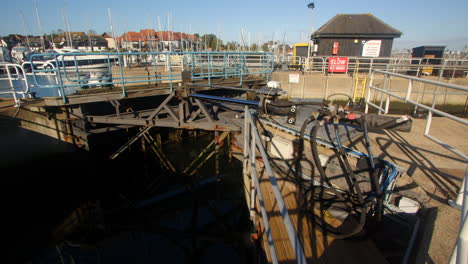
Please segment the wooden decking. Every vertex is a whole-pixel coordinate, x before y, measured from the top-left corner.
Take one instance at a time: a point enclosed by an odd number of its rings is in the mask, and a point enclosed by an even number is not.
[[[275,177],[283,198],[292,222],[299,237],[308,263],[357,263],[362,264],[369,263],[387,263],[387,261],[371,239],[367,238],[336,239],[331,235],[326,233],[319,227],[315,225],[312,217],[306,217],[305,209],[301,209],[298,188],[294,183],[286,179],[284,173],[275,169]],[[277,258],[279,263],[298,263],[286,230],[282,215],[276,201],[272,185],[259,154],[257,152],[257,170],[265,208],[267,212]],[[269,247],[266,235],[259,203],[258,198],[256,201],[255,216],[254,220],[256,224],[261,226],[263,231],[260,241],[265,252],[269,263],[272,263]],[[313,217],[320,217],[329,224],[335,227],[340,227],[343,223],[326,211],[320,211],[316,209]],[[250,204],[251,181],[250,177],[244,175],[245,193],[246,201]],[[244,135],[236,136],[236,153],[242,152],[241,143]],[[278,135],[286,138],[292,139],[296,136],[280,131],[273,131]],[[243,159],[241,155],[235,155],[235,157],[241,160]],[[329,150],[322,148],[323,153],[331,152]],[[266,125],[266,129],[272,129],[272,128]],[[310,156],[308,152],[304,155]]]
[[[368,239],[354,240],[338,240],[329,235],[325,234],[321,229],[315,226],[301,211],[298,205],[297,192],[296,186],[276,175],[283,198],[296,231],[302,243],[302,246],[308,263],[387,263],[372,241]],[[265,206],[268,215],[276,252],[279,263],[297,263],[295,255],[287,234],[287,232],[273,193],[272,186],[264,169],[259,169],[258,174]],[[324,217],[327,222],[334,226],[340,226],[342,222],[324,212]],[[262,238],[263,247],[267,253],[268,261],[271,262],[267,241],[265,237]],[[316,215],[319,216],[320,212],[316,211]],[[261,214],[256,214],[259,219]]]

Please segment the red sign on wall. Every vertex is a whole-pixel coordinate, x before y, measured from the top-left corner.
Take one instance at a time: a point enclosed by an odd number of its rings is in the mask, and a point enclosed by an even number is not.
[[[339,44],[338,42],[334,42],[333,46],[332,55],[336,55],[338,54]]]
[[[337,72],[346,73],[348,69],[348,65],[349,59],[348,57],[329,57],[328,62],[328,72]]]

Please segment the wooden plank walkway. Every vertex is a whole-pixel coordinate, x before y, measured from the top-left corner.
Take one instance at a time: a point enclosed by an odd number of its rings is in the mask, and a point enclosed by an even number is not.
[[[373,241],[368,238],[336,239],[331,235],[326,233],[312,222],[311,217],[307,217],[299,205],[298,193],[298,189],[294,182],[285,180],[283,172],[275,171],[275,177],[288,211],[289,215],[301,242],[308,263],[357,263],[361,264],[388,263]],[[258,152],[256,161],[259,180],[265,207],[268,217],[277,257],[279,263],[297,263],[297,261],[286,230],[281,213],[278,207],[270,180],[264,166]],[[262,226],[262,232],[261,242],[269,263],[273,263],[270,255],[268,243],[265,232],[258,198],[256,201],[255,223]],[[342,223],[328,213],[315,210],[315,217],[321,217],[329,224],[335,227],[339,227]],[[233,148],[234,152],[242,153],[243,135],[241,134],[235,137]],[[250,204],[250,198],[251,184],[250,177],[244,177],[244,184],[245,196],[248,204]],[[297,137],[282,131],[274,130],[272,127],[266,126],[264,128],[275,134],[292,140]],[[331,154],[332,151],[321,147],[321,152]],[[233,123],[240,126],[242,120],[238,120],[232,119]],[[242,161],[243,159],[242,155],[233,155],[237,158]],[[310,153],[306,152],[305,155],[310,159]]]
[[[302,245],[308,263],[387,263],[385,259],[370,239],[362,239],[338,240],[329,235],[325,234],[322,230],[314,225],[304,214],[298,205],[297,193],[298,193],[297,187],[292,183],[284,180],[276,174],[276,178],[289,214]],[[274,196],[272,186],[265,170],[258,168],[258,174],[265,206],[269,219],[270,226],[272,230],[272,235],[279,263],[297,263],[294,251],[289,240],[285,226]],[[330,224],[336,227],[340,226],[342,222],[326,213],[323,218]],[[263,248],[269,253],[268,246],[265,235],[263,238]],[[260,213],[257,213],[258,223],[262,222]],[[321,212],[317,211],[314,213],[318,216]],[[269,256],[268,260],[271,264],[271,259]],[[257,200],[257,208],[259,208],[259,204]],[[256,161],[260,164],[262,161]]]

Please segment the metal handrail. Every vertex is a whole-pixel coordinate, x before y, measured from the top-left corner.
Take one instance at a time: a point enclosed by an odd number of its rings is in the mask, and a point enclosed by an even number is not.
[[[450,259],[449,264],[464,264],[468,262],[468,167],[465,172],[465,175],[462,186],[457,199],[457,204],[462,206],[458,209],[461,209],[460,226],[460,230],[459,235],[457,239],[457,242],[454,248]]]
[[[166,81],[170,84],[169,90],[172,91],[175,83],[183,81],[181,71],[190,66],[192,79],[208,79],[209,84],[213,78],[239,77],[242,85],[244,76],[256,74],[263,75],[268,78],[273,68],[273,59],[264,59],[272,56],[272,53],[254,52],[132,52],[126,53],[123,52],[119,53],[81,53],[49,54],[52,62],[50,69],[44,69],[44,62],[37,62],[36,58],[43,56],[42,54],[36,54],[32,55],[28,64],[31,64],[33,81],[38,89],[42,88],[37,78],[36,74],[46,74],[55,75],[57,79],[57,85],[48,85],[47,88],[56,88],[62,97],[64,104],[67,100],[64,88],[81,88],[87,86],[89,81],[99,81],[100,85],[120,85],[122,89],[122,96],[126,97],[126,84],[147,83],[155,83]],[[112,77],[112,81],[96,79],[88,79],[84,80],[80,76],[82,72],[79,61],[80,56],[87,56],[90,55],[98,55],[104,57],[107,62],[107,73],[112,76],[112,66],[114,62],[118,61],[118,74]],[[142,60],[149,65],[152,65],[152,72],[146,67],[148,74],[143,76],[124,76],[124,72],[123,67],[128,66],[129,61],[140,61]],[[166,70],[166,74],[158,74],[158,66],[164,66]],[[72,72],[76,75],[73,79],[68,71]],[[174,56],[180,57],[180,60],[174,61]],[[159,62],[164,56],[165,60],[160,64]],[[200,70],[200,72],[194,72],[195,68]],[[39,64],[43,68],[37,68]]]
[[[247,105],[244,110],[245,125],[244,132],[250,132],[251,140],[249,143],[248,136],[244,136],[244,150],[247,149],[250,159],[253,183],[255,186],[260,203],[261,211],[265,226],[267,228],[267,236],[271,255],[274,263],[277,263],[276,253],[271,236],[271,232],[268,221],[268,216],[264,207],[263,199],[257,173],[256,172],[256,157],[255,153],[257,149],[260,152],[263,162],[265,168],[272,187],[276,203],[281,213],[291,246],[295,253],[297,263],[306,264],[306,259],[301,242],[297,234],[288,212],[288,209],[283,199],[282,195],[272,168],[270,164],[268,155],[266,152],[255,124],[253,113],[249,111]]]
[[[383,70],[388,68],[391,72],[412,72],[419,76],[422,70],[429,67],[433,70],[452,71],[452,77],[455,77],[455,71],[461,71],[468,73],[468,59],[437,58],[427,58],[411,57],[407,58],[395,57],[367,57],[345,56],[349,59],[348,72],[352,72],[359,68],[360,71],[370,73],[374,70],[379,69]],[[313,67],[315,69],[319,69],[318,71],[325,73],[328,63],[329,56],[313,56],[308,59],[321,60],[323,62],[317,61]],[[279,63],[291,61],[292,56],[281,56],[275,56],[275,62]],[[307,65],[307,57],[300,57],[301,65]],[[439,64],[431,64],[428,62],[434,62],[435,60]],[[305,71],[309,71],[308,67]],[[292,62],[291,65],[295,65]]]
[[[20,104],[20,100],[17,96],[17,94],[22,95],[23,99],[24,98],[28,95],[29,95],[29,85],[26,74],[23,67],[22,66],[18,64],[6,63],[1,63],[0,67],[3,67],[7,74],[7,78],[3,78],[1,79],[8,80],[9,86],[9,91],[5,92],[0,92],[0,94],[11,94],[14,99],[16,108],[17,106],[18,108]],[[13,81],[17,81],[24,82],[21,91],[17,91],[13,82]],[[15,74],[12,74],[11,69],[12,67],[15,71]],[[24,76],[21,79],[20,76]],[[16,77],[13,76],[15,75]]]
[[[435,142],[454,153],[466,160],[468,160],[468,156],[455,148],[429,134],[433,113],[450,119],[465,125],[468,125],[468,121],[465,119],[457,117],[440,110],[435,109],[435,105],[437,100],[437,95],[444,94],[444,93],[435,92],[433,97],[432,106],[428,106],[410,99],[412,92],[413,82],[420,82],[434,85],[437,87],[443,87],[458,90],[465,93],[463,94],[468,97],[468,87],[446,83],[410,76],[378,70],[374,70],[371,75],[367,90],[367,95],[365,101],[365,113],[368,113],[369,105],[379,110],[379,113],[388,113],[390,105],[390,98],[393,97],[405,102],[413,105],[416,107],[424,109],[428,111],[428,116],[424,133],[425,136]],[[406,95],[405,97],[397,95],[391,89],[387,88],[387,79],[391,76],[409,80],[407,89],[405,90]],[[379,73],[384,75],[383,84],[382,88],[377,87],[373,83],[375,73]],[[371,102],[371,91],[373,90],[381,93],[381,98],[379,106]],[[383,99],[385,93],[385,108],[383,108]]]
[[[379,110],[379,113],[389,113],[390,97],[393,97],[428,111],[428,116],[424,133],[424,136],[461,157],[468,162],[468,156],[455,148],[429,134],[433,114],[437,114],[460,123],[464,125],[468,125],[468,120],[454,116],[445,112],[435,109],[435,104],[437,100],[437,95],[442,94],[450,94],[446,92],[437,92],[438,87],[443,87],[460,91],[457,94],[468,96],[468,87],[420,78],[379,70],[373,70],[368,87],[365,103],[365,113],[368,113],[369,105]],[[449,201],[449,204],[461,207],[461,217],[460,232],[449,263],[452,264],[458,264],[467,263],[468,259],[468,217],[467,213],[468,209],[468,169],[466,169],[465,176],[456,202]],[[428,106],[414,101],[410,99],[414,82],[418,82],[435,85],[437,90],[433,94],[432,106]],[[407,96],[400,96],[395,94],[395,92],[402,92],[401,90],[397,91],[391,89],[387,87],[386,80],[392,76],[408,80],[408,88],[404,91]],[[383,89],[373,85],[373,78],[375,73],[384,74]],[[371,90],[379,92],[382,94],[380,102],[380,107],[370,102]],[[382,98],[385,93],[385,108],[381,108],[383,103]]]

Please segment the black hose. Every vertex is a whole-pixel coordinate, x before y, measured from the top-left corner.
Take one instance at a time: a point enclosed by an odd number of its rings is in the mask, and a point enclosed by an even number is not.
[[[365,141],[365,145],[368,153],[368,159],[370,167],[370,175],[372,187],[377,197],[377,202],[375,210],[376,218],[379,223],[382,219],[383,215],[383,197],[381,187],[378,180],[376,166],[374,160],[373,153],[370,144],[366,116],[364,115],[361,117],[362,123],[361,123]]]
[[[397,119],[393,120],[391,120],[385,123],[378,126],[371,127],[372,129],[377,130],[382,130],[398,124]]]
[[[351,232],[344,234],[338,235],[335,237],[341,239],[350,237],[357,234],[362,231],[365,224],[367,207],[364,203],[364,198],[361,189],[347,158],[347,157],[341,144],[341,141],[339,137],[339,128],[338,124],[334,124],[335,133],[337,142],[337,153],[339,154],[337,157],[342,167],[344,163],[343,173],[348,177],[348,182],[352,182],[352,186],[350,186],[350,191],[354,190],[358,198],[360,209],[360,216],[359,223]]]
[[[349,101],[348,99],[349,104],[349,108],[354,108],[354,103],[355,105],[353,98],[350,96],[346,94],[342,93],[335,93],[330,95],[325,99],[328,100],[329,100],[329,98],[337,95],[341,95],[347,97],[348,97]],[[329,102],[331,103],[334,101],[332,100]]]
[[[296,162],[296,178],[302,176],[302,168],[301,163],[303,155],[304,147],[304,142],[305,130],[308,124],[314,121],[316,117],[310,116],[304,122],[301,128],[298,148]],[[310,176],[313,178],[313,175]],[[312,170],[313,172],[313,167]]]
[[[296,164],[295,179],[297,183],[301,183],[300,187],[303,188],[302,181],[299,181],[302,175],[302,170],[301,161],[303,160],[303,156],[305,136],[305,132],[307,125],[316,120],[316,116],[312,115],[304,121],[303,125],[302,125],[299,137],[299,142],[296,160]],[[318,168],[320,175],[321,179],[328,185],[327,190],[335,195],[340,199],[344,201],[346,199],[340,194],[338,190],[331,185],[327,177],[318,157],[318,154],[316,139],[316,133],[315,135],[315,139],[311,138],[310,143],[315,145],[315,150],[312,146],[312,152],[317,154],[317,155],[313,155],[314,159],[314,165]],[[309,188],[314,188],[313,183],[314,175],[312,174],[311,177]],[[318,161],[314,158],[317,157]],[[310,190],[306,190],[307,193]],[[314,128],[317,126],[315,124]],[[313,167],[312,168],[312,172],[313,173]]]
[[[320,125],[321,126],[320,122],[316,122],[316,125],[312,128],[310,141],[313,159],[316,166],[318,170],[320,175],[328,185],[332,186],[331,185],[321,164],[320,158],[319,157],[317,139],[317,133]]]
[[[339,128],[338,124],[334,124],[335,135],[336,137],[337,143],[336,148],[337,146],[337,151],[339,155],[337,156],[339,160],[344,166],[343,171],[348,178],[349,176],[349,182],[351,183],[350,188],[350,190],[355,190],[355,192],[358,196],[359,202],[362,203],[364,202],[363,194],[355,176],[352,168],[350,165],[346,155],[341,144],[341,141],[339,137]]]
[[[366,203],[364,196],[353,170],[348,160],[340,141],[338,124],[334,125],[336,138],[337,142],[335,150],[337,153],[338,160],[348,183],[349,189],[347,195],[345,191],[341,192],[334,187],[332,185],[326,174],[325,170],[321,163],[319,155],[317,139],[318,131],[324,124],[318,121],[318,116],[311,116],[304,121],[300,132],[296,163],[295,180],[300,189],[300,193],[304,200],[301,204],[302,208],[307,214],[319,227],[330,235],[337,239],[343,239],[351,237],[361,232],[365,226],[368,209],[371,203]],[[353,211],[359,214],[358,224],[349,232],[343,233],[336,228],[330,225],[321,217],[316,216],[314,212],[314,204],[318,201],[323,202],[342,203],[349,209],[343,209],[349,212]],[[324,199],[324,186],[322,186],[322,191],[316,194],[313,189],[318,188],[311,182],[310,186],[306,186],[300,181],[302,172],[301,163],[303,157],[305,132],[307,125],[316,120],[316,125],[312,128],[310,141],[313,160],[323,182],[328,185],[326,192],[335,197],[330,199]],[[374,190],[380,190],[375,172],[375,165],[372,160],[372,180]],[[377,211],[381,211],[381,207],[377,206]],[[306,204],[312,204],[311,208]],[[312,181],[315,177],[312,174]],[[307,203],[310,198],[311,203]],[[376,192],[380,198],[379,193]]]
[[[315,221],[316,224],[323,230],[327,232],[332,236],[337,239],[343,239],[351,237],[361,232],[364,227],[366,219],[366,215],[367,207],[364,203],[362,193],[358,185],[354,184],[359,201],[360,211],[359,223],[351,232],[341,233],[332,226],[327,223],[324,219],[315,216],[314,212],[309,212]],[[331,185],[327,176],[321,164],[318,151],[317,136],[318,129],[323,125],[318,121],[317,124],[312,128],[311,135],[312,133],[310,142],[314,161],[322,179],[330,186],[330,190],[340,198],[343,202],[347,201],[354,205],[351,196],[347,200]],[[345,160],[344,165],[343,172],[349,171],[351,177],[355,179],[354,175],[347,159]],[[338,151],[342,151],[340,143],[339,145]],[[316,200],[317,198],[313,196],[309,197]],[[344,164],[343,163],[339,157],[340,164]]]
[[[366,122],[367,129],[378,130],[397,128],[397,129],[400,128],[400,131],[407,132],[410,130],[402,129],[401,131],[400,125],[401,125],[407,121],[400,118],[394,118],[385,116],[381,116],[374,114],[368,114],[358,113],[361,114],[363,118],[355,120],[364,125],[361,123]],[[385,118],[391,120],[389,120],[384,123],[378,124],[379,119],[383,121]]]
[[[320,122],[316,122],[316,125],[312,128],[310,141],[313,159],[322,180],[328,185],[329,189],[329,191],[335,194],[338,198],[342,200],[346,200],[339,192],[335,187],[333,187],[328,178],[326,175],[325,171],[323,168],[319,157],[317,139],[317,134],[318,130],[321,125]]]

